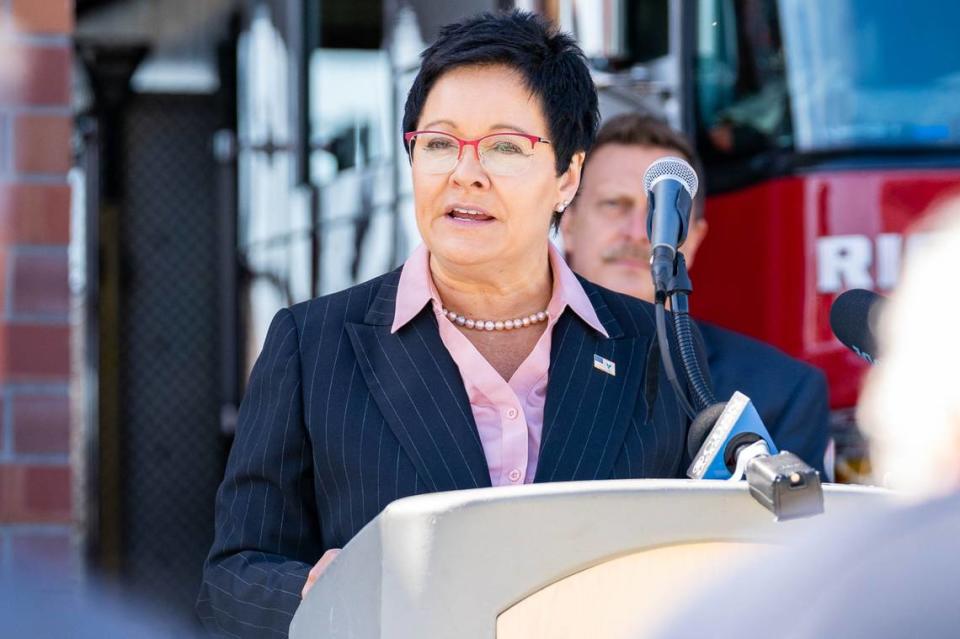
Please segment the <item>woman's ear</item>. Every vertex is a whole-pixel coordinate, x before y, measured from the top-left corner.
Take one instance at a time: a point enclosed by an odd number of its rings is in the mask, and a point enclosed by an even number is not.
[[[572,203],[566,210],[561,219],[559,228],[563,243],[564,252],[568,256],[572,254],[574,250],[575,240],[575,235],[573,227],[574,207]]]
[[[585,152],[581,151],[573,155],[566,171],[558,177],[559,194],[559,200],[565,202],[571,202],[576,194],[579,187],[585,156]]]

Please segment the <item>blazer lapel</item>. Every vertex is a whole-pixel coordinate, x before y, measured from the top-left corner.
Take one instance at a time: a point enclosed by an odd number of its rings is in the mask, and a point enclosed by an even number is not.
[[[641,388],[649,339],[645,337],[625,337],[621,328],[606,306],[600,293],[587,281],[581,280],[610,339],[594,330],[569,309],[560,318],[554,328],[544,420],[544,429],[535,481],[544,482],[609,478],[617,453],[621,450],[627,429],[639,403],[646,404]],[[595,355],[615,365],[614,375],[595,367]]]
[[[489,472],[466,392],[457,367],[440,339],[435,317],[427,308],[394,334],[390,333],[393,318],[399,270],[387,277],[373,301],[362,324],[348,324],[347,329],[362,373],[373,397],[385,419],[420,475],[432,491],[439,491],[490,486]]]

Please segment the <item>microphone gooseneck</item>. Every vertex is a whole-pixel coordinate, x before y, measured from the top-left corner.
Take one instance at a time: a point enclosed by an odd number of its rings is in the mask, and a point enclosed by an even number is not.
[[[687,276],[684,258],[682,254],[677,255],[678,268],[677,279],[684,282],[671,297],[671,304],[677,341],[683,367],[686,372],[697,408],[701,411],[716,403],[716,399],[710,384],[701,369],[693,336],[693,323],[689,315],[688,295],[692,290],[692,284]]]
[[[678,402],[685,413],[691,420],[696,417],[697,412],[690,403],[674,367],[671,350],[669,345],[667,328],[665,316],[666,312],[663,303],[659,302],[655,306],[655,317],[658,345],[662,361],[668,380],[671,384]]]

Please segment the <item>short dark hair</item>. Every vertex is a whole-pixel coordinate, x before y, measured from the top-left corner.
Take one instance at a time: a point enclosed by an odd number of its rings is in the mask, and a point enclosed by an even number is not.
[[[700,178],[700,187],[694,202],[693,212],[698,218],[703,216],[705,200],[704,176],[701,161],[693,145],[685,135],[672,127],[663,119],[646,113],[632,112],[615,116],[604,122],[598,132],[592,150],[594,154],[603,146],[608,144],[633,145],[648,147],[661,147],[675,152],[690,163]],[[584,170],[589,163],[589,154],[585,163]]]
[[[483,13],[460,22],[443,26],[435,42],[423,52],[421,66],[407,97],[403,120],[403,133],[415,130],[429,92],[437,80],[445,73],[459,67],[470,66],[505,65],[519,72],[530,91],[541,101],[549,129],[548,135],[556,158],[556,169],[558,176],[566,171],[574,154],[591,148],[599,120],[598,97],[583,52],[572,37],[558,30],[555,25],[542,16],[517,10],[503,13]]]

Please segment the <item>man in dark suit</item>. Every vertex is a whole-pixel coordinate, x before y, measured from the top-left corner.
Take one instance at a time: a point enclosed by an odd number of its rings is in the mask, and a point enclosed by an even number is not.
[[[637,114],[627,114],[615,117],[602,126],[586,161],[579,194],[561,224],[568,262],[576,272],[611,289],[650,301],[655,297],[649,267],[649,245],[646,232],[647,201],[642,178],[650,164],[663,156],[682,156],[700,171],[695,151],[686,139],[659,119]],[[758,341],[723,328],[699,322],[709,368],[717,398],[724,401],[737,389],[751,398],[778,447],[795,453],[823,473],[828,436],[828,412],[826,380],[820,371]],[[689,233],[682,249],[688,265],[693,266],[697,249],[707,233],[707,223],[703,216],[704,197],[702,188],[695,201]]]

